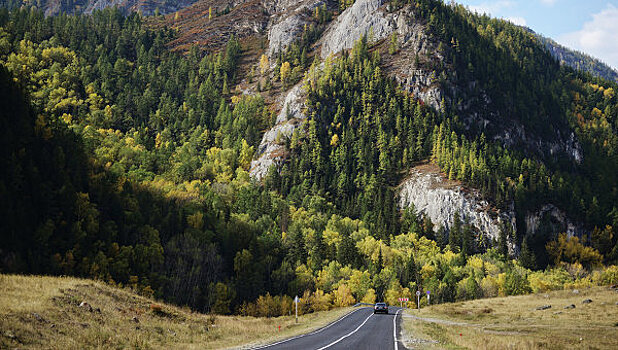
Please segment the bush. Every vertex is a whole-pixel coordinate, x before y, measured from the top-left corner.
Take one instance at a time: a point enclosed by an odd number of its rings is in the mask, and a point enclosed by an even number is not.
[[[579,263],[588,268],[600,266],[602,262],[602,256],[598,251],[591,247],[586,247],[580,242],[578,237],[574,237],[568,238],[565,232],[559,235],[557,240],[547,243],[546,248],[548,253],[553,260],[554,264],[559,266],[560,262],[573,263]]]
[[[369,288],[371,289],[368,289],[363,298],[361,301],[361,302],[365,303],[374,304],[376,301],[376,296],[375,291],[373,288]]]
[[[506,272],[504,288],[506,295],[521,295],[526,294],[531,292],[530,285],[526,277],[525,272],[521,271],[516,267],[512,267]]]
[[[457,300],[467,300],[479,298],[481,296],[482,292],[480,287],[473,275],[469,276],[469,277],[458,282],[457,289]]]
[[[609,285],[618,284],[618,266],[613,265],[604,269],[602,273],[601,274],[601,278],[600,282],[604,285]]]
[[[489,298],[498,296],[499,290],[499,285],[497,277],[487,276],[482,279],[480,286],[482,294],[482,297]]]
[[[353,297],[351,292],[349,288],[346,284],[341,284],[337,290],[333,292],[334,294],[334,306],[339,307],[343,307],[351,305],[355,303],[355,298]]]
[[[528,281],[531,288],[532,292],[536,293],[541,292],[547,292],[552,290],[556,290],[563,289],[565,284],[568,283],[573,282],[573,279],[569,273],[563,268],[558,268],[550,270],[544,271],[539,271],[533,272],[528,275]]]
[[[324,291],[318,289],[312,294],[311,301],[311,307],[312,311],[325,311],[329,310],[332,305],[331,303],[332,297],[331,295],[327,293],[325,295]]]

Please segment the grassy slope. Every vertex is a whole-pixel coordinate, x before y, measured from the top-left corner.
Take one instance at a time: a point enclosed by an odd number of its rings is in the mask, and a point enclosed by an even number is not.
[[[410,340],[410,344],[423,348],[429,345],[433,348],[510,349],[568,349],[572,348],[587,349],[618,349],[618,292],[605,287],[582,290],[577,294],[570,290],[558,291],[522,296],[487,299],[432,306],[421,310],[407,310],[404,319],[405,337]],[[552,305],[550,309],[541,311],[535,309],[544,305]],[[594,302],[584,305],[582,301],[589,298]],[[576,305],[575,309],[563,309],[570,304]],[[430,344],[429,340],[437,340],[439,344]],[[414,319],[414,315],[425,320]]]
[[[164,304],[91,280],[72,278],[0,275],[0,348],[45,348],[60,349],[105,348],[224,348],[250,343],[264,343],[302,333],[323,326],[348,312],[349,308],[299,316],[299,324],[295,324],[294,317],[264,318],[221,316],[211,316]],[[83,300],[92,306],[93,311],[78,306]],[[152,304],[161,306],[161,311],[153,310]],[[281,331],[276,327],[281,325]]]

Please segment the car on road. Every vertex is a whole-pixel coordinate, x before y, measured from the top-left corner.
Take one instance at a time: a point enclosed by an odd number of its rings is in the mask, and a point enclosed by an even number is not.
[[[374,314],[381,313],[389,314],[388,313],[388,307],[386,303],[382,302],[379,302],[374,305]]]

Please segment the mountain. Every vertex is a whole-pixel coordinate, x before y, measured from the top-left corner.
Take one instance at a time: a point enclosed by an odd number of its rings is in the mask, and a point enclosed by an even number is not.
[[[145,15],[163,14],[174,12],[195,2],[195,0],[40,0],[32,1],[8,0],[5,5],[9,8],[13,8],[21,6],[31,6],[43,10],[46,16],[52,16],[62,14],[77,14],[81,13],[90,14],[96,10],[101,10],[107,8],[119,8],[125,15],[134,12],[139,12]]]
[[[538,34],[536,35],[544,46],[549,50],[551,54],[563,64],[573,68],[574,69],[584,71],[607,80],[615,82],[618,82],[618,71],[597,59],[587,54],[569,49],[559,44],[553,40]]]
[[[0,194],[9,199],[2,204],[0,271],[85,276],[125,285],[174,303],[207,312],[276,316],[284,312],[275,306],[297,294],[310,301],[307,312],[379,299],[394,303],[418,289],[431,290],[438,302],[526,292],[561,273],[560,287],[574,283],[599,284],[606,280],[591,272],[618,260],[618,152],[616,83],[597,78],[560,64],[531,32],[507,22],[473,14],[461,6],[433,0],[331,0],[234,1],[199,0],[176,13],[149,17],[110,8],[87,15],[46,16],[43,11],[0,9],[0,55],[4,138]]]

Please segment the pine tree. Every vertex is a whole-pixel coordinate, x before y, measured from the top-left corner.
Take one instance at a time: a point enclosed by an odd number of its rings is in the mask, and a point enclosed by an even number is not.
[[[530,250],[527,237],[523,239],[523,241],[518,261],[520,265],[524,267],[533,270],[535,270],[537,267],[535,254]]]

